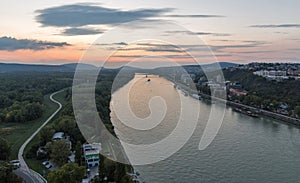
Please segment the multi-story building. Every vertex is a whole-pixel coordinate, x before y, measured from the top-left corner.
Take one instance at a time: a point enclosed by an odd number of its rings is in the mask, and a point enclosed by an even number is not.
[[[264,77],[270,80],[278,80],[289,79],[288,75],[287,77],[287,73],[286,71],[278,70],[261,70],[259,71],[253,72],[253,74],[259,76]]]
[[[101,144],[84,144],[83,147],[83,152],[86,164],[87,167],[91,167],[98,166],[99,164],[99,154],[101,150]]]

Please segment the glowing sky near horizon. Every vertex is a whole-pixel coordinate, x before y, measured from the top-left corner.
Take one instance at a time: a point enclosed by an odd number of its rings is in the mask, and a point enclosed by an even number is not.
[[[226,61],[238,63],[257,62],[300,62],[300,15],[298,11],[300,4],[299,0],[276,0],[272,1],[262,0],[188,0],[184,1],[176,0],[160,1],[156,0],[96,1],[85,3],[79,1],[65,0],[23,1],[11,0],[1,2],[0,57],[0,62],[15,63],[31,63],[56,64],[78,62],[89,46],[102,35],[121,24],[136,20],[169,20],[193,32],[203,40],[212,50],[218,61]],[[149,48],[142,47],[146,50],[133,49],[110,60],[117,61],[127,61],[136,56],[149,54]],[[167,54],[172,55],[175,60],[174,52],[166,50],[158,51],[162,46],[155,47],[150,45],[152,50],[159,56]],[[176,37],[180,32],[169,31],[169,36]],[[125,44],[113,45],[117,47],[125,46]],[[124,43],[121,37],[117,43]],[[178,58],[181,62],[185,58]],[[133,30],[139,27],[132,27]]]

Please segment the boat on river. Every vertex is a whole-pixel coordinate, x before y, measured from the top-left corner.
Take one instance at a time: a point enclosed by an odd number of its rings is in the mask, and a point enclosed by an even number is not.
[[[253,117],[257,118],[258,116],[259,118],[258,114],[255,113],[249,110],[238,108],[233,108],[234,111],[247,115]]]
[[[192,94],[191,96],[196,99],[199,100],[203,99],[200,97],[202,96],[200,96],[197,94]]]

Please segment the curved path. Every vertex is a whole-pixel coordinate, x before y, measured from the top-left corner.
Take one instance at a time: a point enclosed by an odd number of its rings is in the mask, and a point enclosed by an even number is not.
[[[62,108],[62,104],[54,99],[53,100],[53,96],[65,90],[61,90],[56,92],[55,92],[50,95],[50,100],[55,103],[59,105],[58,109],[37,129],[22,145],[19,150],[18,154],[18,158],[20,162],[21,167],[17,170],[16,169],[15,173],[23,178],[26,183],[33,182],[33,183],[42,182],[46,182],[46,181],[42,176],[35,172],[31,170],[30,169],[26,163],[23,156],[24,150],[25,148],[28,144],[39,132],[61,109]]]

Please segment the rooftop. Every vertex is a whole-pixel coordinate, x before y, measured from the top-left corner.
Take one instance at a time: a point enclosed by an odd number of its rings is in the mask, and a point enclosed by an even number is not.
[[[63,138],[64,134],[64,132],[58,132],[53,135],[52,140],[61,139]]]

